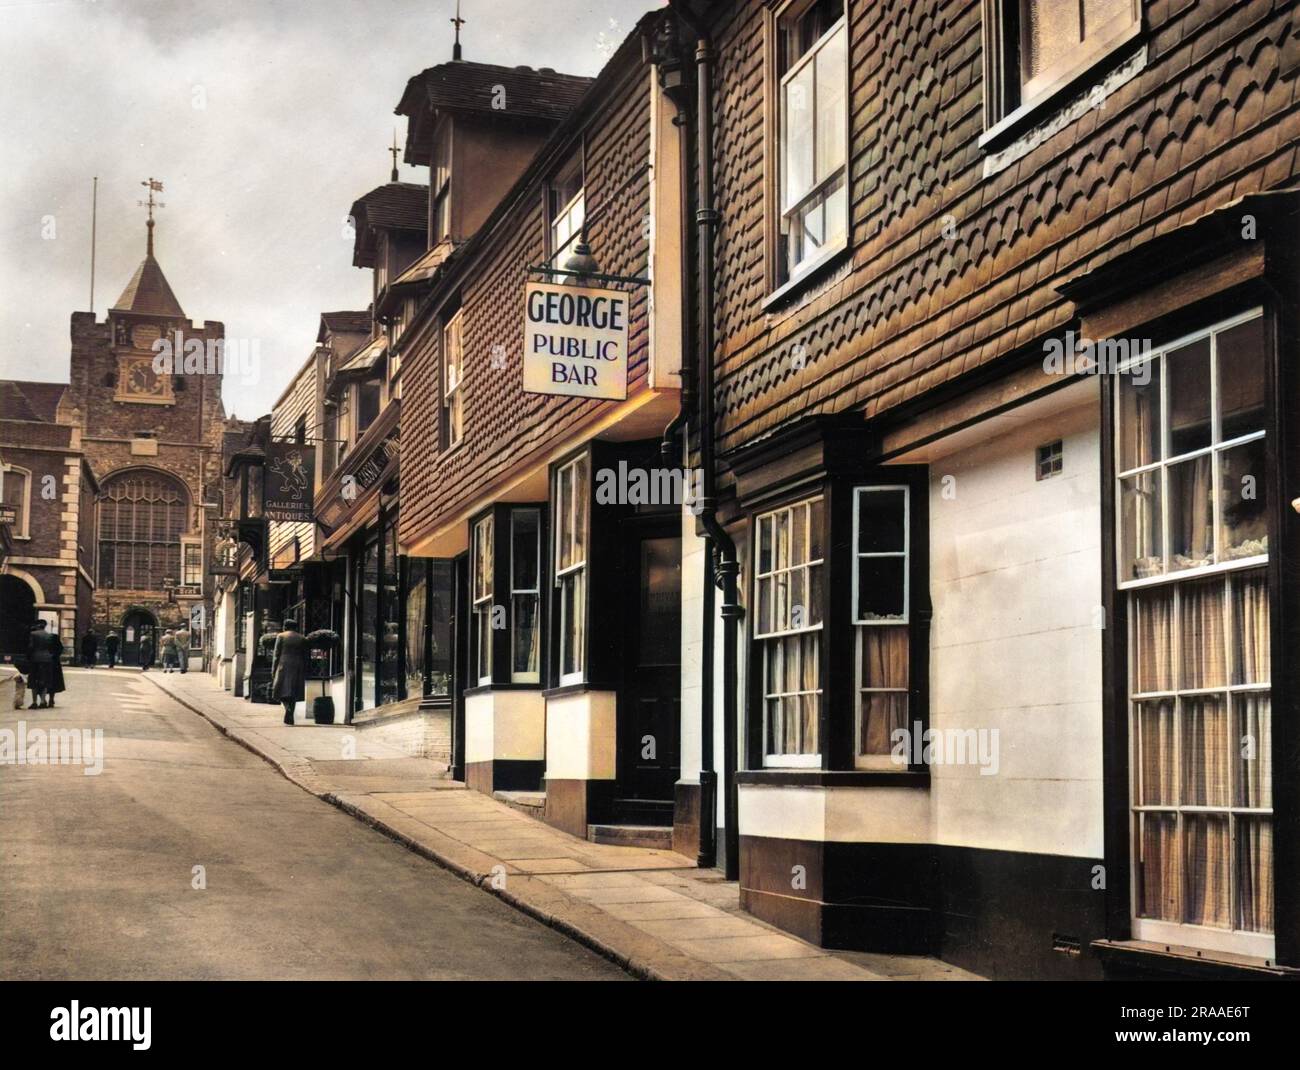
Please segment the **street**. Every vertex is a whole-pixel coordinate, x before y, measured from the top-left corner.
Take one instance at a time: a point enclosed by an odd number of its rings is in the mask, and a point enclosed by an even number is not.
[[[0,765],[0,979],[627,979],[616,966],[308,794],[197,716],[171,700],[134,669],[66,670],[67,688],[54,710],[0,710],[0,727],[103,729],[103,771],[91,776],[79,765]]]

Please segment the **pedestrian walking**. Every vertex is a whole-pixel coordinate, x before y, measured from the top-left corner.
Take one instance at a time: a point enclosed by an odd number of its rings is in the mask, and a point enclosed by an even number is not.
[[[106,637],[104,643],[107,662],[107,667],[111,669],[115,667],[120,642],[120,638],[115,632],[110,631]]]
[[[89,668],[94,667],[97,661],[98,645],[98,638],[92,629],[88,629],[82,639],[81,644],[81,663],[83,667]]]
[[[55,706],[54,695],[65,690],[61,664],[63,646],[58,634],[48,631],[48,622],[40,619],[32,629],[29,644],[29,659],[30,665],[29,686],[32,691],[32,701],[28,708],[51,708]]]
[[[175,671],[177,660],[177,648],[174,633],[170,630],[166,630],[163,635],[161,643],[162,665],[164,673]]]
[[[154,661],[155,649],[152,633],[146,632],[141,637],[139,648],[139,663],[142,671],[147,671],[152,665]]]
[[[182,628],[175,633],[177,646],[178,664],[179,671],[183,674],[187,673],[188,665],[191,634],[186,630]]]
[[[281,701],[284,708],[284,725],[294,724],[294,711],[296,704],[305,699],[305,666],[307,654],[306,640],[298,630],[296,619],[288,618],[284,622],[282,631],[277,634],[272,656],[272,697]]]

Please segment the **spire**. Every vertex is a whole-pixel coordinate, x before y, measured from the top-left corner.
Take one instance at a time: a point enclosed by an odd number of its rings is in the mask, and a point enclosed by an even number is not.
[[[390,181],[395,183],[399,181],[399,174],[397,161],[399,150],[397,142],[396,130],[394,127],[392,147],[387,150],[392,156],[392,167]]]
[[[151,177],[139,184],[148,188],[149,194],[147,201],[138,201],[138,205],[148,207],[147,230],[147,249],[146,254],[147,258],[152,258],[154,254],[153,237],[154,226],[153,211],[155,207],[166,207],[162,201],[155,201],[153,196],[154,192],[162,192],[164,183]]]
[[[455,17],[450,20],[453,24],[455,28],[455,39],[453,49],[453,61],[458,61],[462,60],[462,49],[460,41],[460,30],[465,21],[460,14],[460,0],[457,0]]]

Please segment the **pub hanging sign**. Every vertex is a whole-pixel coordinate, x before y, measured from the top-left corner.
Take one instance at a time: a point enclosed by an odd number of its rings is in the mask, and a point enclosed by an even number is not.
[[[525,331],[523,365],[523,390],[530,393],[625,401],[627,397],[629,293],[609,289],[531,282],[525,286]]]
[[[272,442],[267,446],[265,467],[263,512],[267,518],[274,521],[297,522],[311,522],[313,518],[314,447],[295,443]]]

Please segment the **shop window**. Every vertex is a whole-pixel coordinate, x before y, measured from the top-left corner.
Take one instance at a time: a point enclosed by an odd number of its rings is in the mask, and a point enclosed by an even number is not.
[[[587,603],[587,546],[589,515],[590,482],[588,457],[584,454],[562,466],[555,473],[554,501],[555,553],[554,571],[558,600],[558,634],[559,676],[561,685],[581,682],[585,679]]]
[[[986,125],[990,127],[1020,109],[1031,109],[1071,85],[1133,37],[1140,29],[1140,0],[984,0],[985,41]]]
[[[535,508],[516,508],[510,512],[511,543],[510,548],[511,605],[511,681],[515,683],[534,683],[540,681],[540,637],[539,618],[540,596],[540,559],[541,511]]]
[[[909,488],[903,485],[855,488],[853,527],[853,622],[856,629],[856,668],[855,765],[863,767],[892,766],[893,733],[909,727],[910,653],[909,572]]]
[[[406,697],[403,689],[405,682],[401,665],[403,613],[397,534],[397,513],[387,511],[383,514],[382,543],[381,585],[379,604],[381,644],[377,704],[381,705],[401,700]]]
[[[494,550],[495,524],[494,517],[490,514],[474,524],[472,553],[473,605],[474,624],[472,660],[474,667],[473,677],[479,685],[492,684],[492,640],[495,555]]]
[[[407,697],[441,698],[448,696],[451,665],[450,636],[451,562],[445,560],[409,558],[407,562],[406,599],[406,645],[405,668]]]
[[[1122,369],[1116,379],[1116,484],[1119,585],[1127,599],[1135,938],[1271,957],[1273,921],[1270,610],[1266,565],[1269,552],[1265,496],[1265,336],[1263,315],[1254,312],[1184,338]]]
[[[0,465],[0,481],[4,485],[0,489],[0,504],[13,512],[14,520],[9,524],[11,534],[17,538],[29,538],[29,528],[31,483],[31,473],[26,469],[10,465]]]
[[[462,312],[458,312],[445,323],[443,331],[443,447],[448,448],[456,446],[461,440],[463,432],[463,385]]]
[[[754,566],[756,605],[754,632],[762,661],[763,751],[765,766],[820,766],[819,726],[822,689],[820,671],[824,569],[823,532],[823,499],[818,496],[757,517],[757,549]]]
[[[780,285],[793,280],[846,245],[848,232],[847,146],[848,142],[848,31],[843,0],[793,0],[776,15],[776,74],[778,105],[778,247],[775,284]]]

